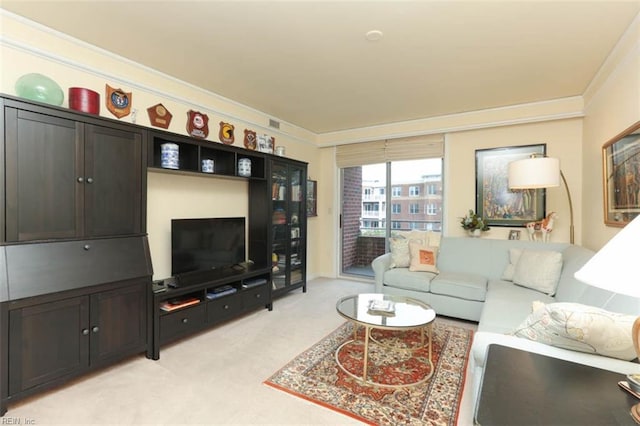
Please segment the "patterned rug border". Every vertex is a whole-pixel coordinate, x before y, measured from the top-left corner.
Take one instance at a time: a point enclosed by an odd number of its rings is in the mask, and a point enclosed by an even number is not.
[[[351,326],[350,322],[346,321],[312,345],[297,355],[281,368],[263,382],[265,385],[331,410],[369,425],[376,425],[379,423],[363,417],[353,412],[304,394],[300,392],[273,382],[272,380],[299,361],[300,357],[310,357],[317,348],[324,342],[336,339],[345,327]],[[462,368],[460,389],[458,395],[456,411],[453,417],[453,424],[457,424],[460,412],[462,396],[466,386],[466,372],[468,365],[472,342],[475,332],[470,329],[446,322],[442,323],[436,318],[434,325],[434,330],[436,326],[461,330],[468,334],[468,338]],[[439,362],[436,368],[436,372],[439,366]]]

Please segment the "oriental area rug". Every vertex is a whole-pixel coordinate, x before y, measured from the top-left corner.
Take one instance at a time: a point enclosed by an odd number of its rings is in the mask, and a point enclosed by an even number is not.
[[[353,325],[348,321],[316,344],[298,356],[264,382],[270,386],[329,408],[364,422],[377,425],[455,425],[465,380],[465,372],[472,339],[473,331],[453,325],[439,323],[437,318],[433,325],[432,357],[434,368],[432,377],[420,384],[396,388],[366,384],[346,373],[337,365],[336,350],[346,342],[354,338]],[[414,383],[430,373],[430,365],[425,361],[429,351],[425,348],[409,351],[389,350],[388,345],[415,348],[420,338],[419,331],[403,331],[373,330],[372,335],[378,343],[370,343],[369,349],[368,377],[381,384]],[[358,376],[362,374],[363,344],[354,342],[346,345],[337,353],[344,368]],[[362,342],[364,329],[360,326],[357,331],[356,342]]]

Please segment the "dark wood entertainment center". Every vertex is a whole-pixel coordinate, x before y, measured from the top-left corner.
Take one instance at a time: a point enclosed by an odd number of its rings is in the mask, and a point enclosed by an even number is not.
[[[6,171],[0,175],[0,362],[0,416],[5,414],[9,403],[59,385],[75,377],[143,352],[150,359],[158,359],[160,346],[262,306],[271,310],[274,297],[299,287],[306,291],[306,163],[299,161],[163,131],[0,94],[2,146],[0,160]],[[152,280],[153,270],[147,236],[147,171],[198,176],[205,178],[245,179],[249,181],[248,250],[250,262],[239,268],[211,272],[178,287],[154,293]],[[168,142],[180,145],[180,167],[176,171],[161,168],[161,145]],[[242,157],[251,160],[251,177],[239,176],[237,164]],[[203,158],[215,159],[215,173],[203,173],[199,167]],[[166,310],[165,302],[186,300],[192,304]],[[221,295],[215,294],[220,290],[230,290]]]
[[[251,265],[246,265],[240,270],[231,268],[214,272],[201,279],[199,283],[176,288],[167,287],[166,291],[154,294],[153,309],[153,343],[151,349],[150,358],[155,360],[159,359],[160,346],[169,342],[197,332],[205,328],[227,320],[244,312],[263,306],[272,311],[272,304],[270,288],[271,274],[271,267],[255,267]],[[198,300],[195,304],[169,311],[163,311],[161,304],[174,299],[183,300]],[[234,289],[234,293],[215,298],[208,297],[215,293],[215,289],[229,286]],[[250,283],[256,283],[255,287]]]

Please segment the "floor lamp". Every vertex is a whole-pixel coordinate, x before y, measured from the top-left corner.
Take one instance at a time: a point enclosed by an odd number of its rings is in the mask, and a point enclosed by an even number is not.
[[[621,230],[579,270],[574,274],[575,278],[592,286],[612,292],[612,297],[616,294],[622,294],[637,298],[640,306],[640,278],[638,274],[638,253],[640,249],[640,215],[633,220]],[[636,353],[640,359],[640,316],[634,322],[631,334]],[[635,404],[630,411],[635,422],[640,423],[640,404]]]
[[[530,158],[511,162],[508,166],[508,185],[510,189],[536,189],[556,187],[560,186],[560,179],[563,182],[568,198],[570,214],[570,243],[574,244],[574,219],[572,201],[571,195],[565,177],[560,168],[560,160],[556,158],[536,156],[536,154],[532,154]]]

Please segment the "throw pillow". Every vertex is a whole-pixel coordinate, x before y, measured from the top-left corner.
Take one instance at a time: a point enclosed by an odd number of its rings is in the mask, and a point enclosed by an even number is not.
[[[559,303],[545,304],[541,302],[533,302],[533,311],[514,332],[516,336],[558,347],[576,351],[598,354],[604,356],[626,360],[632,360],[637,357],[632,338],[632,327],[635,320],[635,316],[611,312],[591,306],[574,303]]]
[[[438,232],[413,230],[409,233],[408,238],[410,240],[416,240],[421,241],[425,244],[435,248],[440,247],[441,233]]]
[[[437,250],[438,249],[413,240],[409,242],[411,258],[409,267],[409,271],[415,272],[416,271],[421,271],[438,273],[438,270],[436,266]]]
[[[551,296],[555,294],[556,288],[561,274],[563,261],[562,257],[562,253],[553,251],[541,251],[523,250],[515,266],[513,278],[513,283],[519,285],[536,290]]]
[[[515,272],[515,267],[520,257],[522,250],[513,248],[509,250],[510,263],[507,266],[503,272],[501,279],[507,281],[513,281],[513,277]]]
[[[390,268],[405,268],[409,267],[410,261],[409,243],[409,239],[403,238],[390,238],[389,243],[390,243],[391,259]]]

